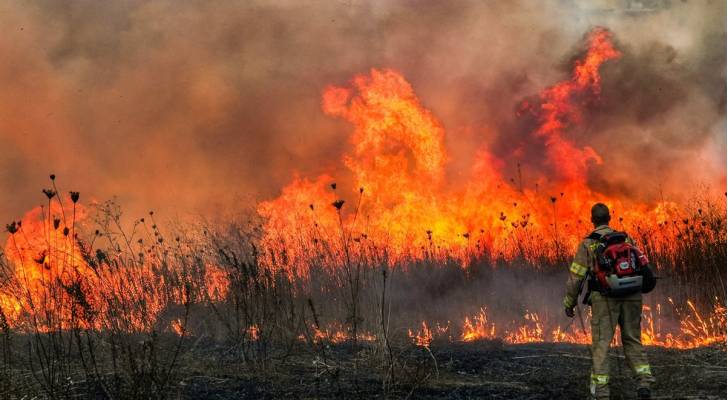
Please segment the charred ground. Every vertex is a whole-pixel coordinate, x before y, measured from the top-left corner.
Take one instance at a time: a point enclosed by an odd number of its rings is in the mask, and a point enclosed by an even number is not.
[[[546,343],[515,345],[496,340],[465,343],[460,342],[436,341],[428,348],[402,343],[393,347],[392,369],[382,363],[382,349],[374,343],[359,343],[355,348],[352,342],[311,347],[304,344],[295,345],[285,351],[278,351],[265,363],[256,364],[244,360],[229,346],[209,338],[189,338],[183,344],[191,349],[178,359],[182,367],[173,371],[164,393],[156,393],[157,398],[196,399],[341,399],[346,398],[369,399],[582,399],[588,397],[588,377],[591,364],[588,347],[581,345]],[[647,346],[647,354],[657,381],[653,393],[654,399],[724,399],[726,391],[726,349],[724,345],[685,350]],[[59,398],[78,399],[109,399],[107,392],[116,385],[128,383],[115,381],[112,374],[95,381],[86,379],[78,371],[69,375],[63,390],[55,393]],[[612,399],[635,399],[635,385],[620,346],[611,349],[611,379]],[[23,368],[10,371],[5,368],[2,375],[3,399],[21,399],[36,391],[33,375],[39,372]],[[27,342],[34,339],[29,336],[16,336],[10,356],[20,360],[25,357]],[[125,393],[133,398],[144,398],[146,387],[115,388],[115,392]],[[164,335],[158,337],[160,347],[175,342],[174,336]],[[156,367],[152,364],[140,364],[137,373],[152,372]],[[142,384],[155,387],[160,382],[152,379]],[[81,358],[72,361],[80,370]],[[13,375],[13,381],[7,381],[8,374]]]
[[[505,345],[497,341],[485,342],[462,344],[450,343],[433,347],[431,357],[427,349],[417,348],[402,351],[402,369],[394,372],[399,382],[384,392],[381,371],[366,364],[367,354],[372,350],[364,348],[354,357],[345,346],[332,347],[331,352],[341,359],[326,365],[319,357],[292,357],[279,367],[262,375],[241,373],[242,369],[234,367],[218,369],[212,376],[204,367],[190,369],[178,388],[181,399],[212,398],[217,399],[250,398],[272,399],[283,398],[327,399],[350,398],[472,399],[479,398],[504,399],[579,399],[588,397],[589,352],[585,346],[552,344]],[[659,399],[724,399],[726,388],[726,349],[716,347],[688,350],[676,350],[651,347],[647,350],[657,381],[654,396]],[[634,399],[634,384],[620,349],[613,349],[612,366],[612,396],[616,399]]]

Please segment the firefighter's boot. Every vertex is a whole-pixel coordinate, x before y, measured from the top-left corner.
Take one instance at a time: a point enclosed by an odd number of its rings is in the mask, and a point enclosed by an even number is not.
[[[590,395],[590,399],[595,400],[608,400],[610,396],[609,385],[608,387],[609,376],[605,374],[597,374],[591,373]]]

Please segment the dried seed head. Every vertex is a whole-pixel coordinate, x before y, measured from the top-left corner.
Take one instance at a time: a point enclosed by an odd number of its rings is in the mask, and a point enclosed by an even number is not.
[[[58,229],[60,223],[60,219],[59,218],[55,218],[53,221],[54,229]]]
[[[43,189],[42,192],[47,196],[49,200],[53,198],[56,194],[56,192],[52,189]]]
[[[71,200],[73,203],[77,203],[79,199],[80,193],[75,191],[71,191],[69,192],[71,199]]]
[[[312,210],[314,210],[314,205],[313,204],[309,204],[309,208]]]
[[[333,202],[332,205],[334,207],[338,210],[340,210],[344,204],[346,202],[343,200],[337,200]]]
[[[64,227],[63,231],[63,235],[66,236],[68,235],[70,231],[68,227]]]
[[[33,259],[36,263],[41,265],[45,264],[46,258],[46,254],[44,250],[42,253],[40,253],[37,257]]]
[[[12,235],[16,233],[18,231],[19,225],[14,221],[10,222],[12,223],[6,225],[6,228],[8,232]]]
[[[330,185],[333,190],[336,190],[337,184],[335,183],[331,183]]]
[[[56,177],[56,175],[54,174],[50,174],[50,176],[49,176],[52,181],[54,181]]]
[[[361,188],[360,186],[359,191],[361,195],[364,191],[364,188],[362,187]]]

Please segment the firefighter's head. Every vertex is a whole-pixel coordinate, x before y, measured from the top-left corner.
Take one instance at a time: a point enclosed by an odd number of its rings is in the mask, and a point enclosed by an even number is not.
[[[609,209],[605,204],[601,203],[596,203],[591,209],[591,220],[595,227],[600,225],[604,225],[608,224],[611,218],[610,214]]]

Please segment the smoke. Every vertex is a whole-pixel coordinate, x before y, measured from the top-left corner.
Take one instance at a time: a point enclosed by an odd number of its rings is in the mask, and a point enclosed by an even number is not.
[[[589,184],[603,192],[613,191],[647,200],[661,194],[679,196],[685,181],[724,185],[726,156],[725,82],[726,54],[725,1],[642,2],[644,9],[629,8],[617,1],[479,2],[271,2],[137,1],[106,3],[82,0],[72,2],[8,2],[0,6],[0,50],[4,56],[0,62],[0,192],[0,218],[10,220],[41,201],[40,189],[49,173],[56,173],[66,189],[80,190],[84,199],[117,197],[133,216],[152,209],[168,213],[210,213],[243,206],[275,196],[296,172],[306,176],[346,174],[339,157],[348,147],[349,124],[323,114],[320,95],[328,84],[343,84],[356,74],[377,66],[397,69],[411,82],[419,98],[444,124],[449,155],[448,173],[452,183],[468,176],[477,149],[486,148],[503,161],[506,173],[515,174],[516,162],[523,162],[525,175],[538,168],[542,150],[529,136],[531,125],[515,117],[516,104],[567,76],[587,30],[598,25],[612,30],[624,57],[604,67],[602,100],[589,106],[585,125],[568,133],[578,146],[591,145],[605,161],[590,168]],[[522,160],[512,156],[514,148],[527,146]]]

